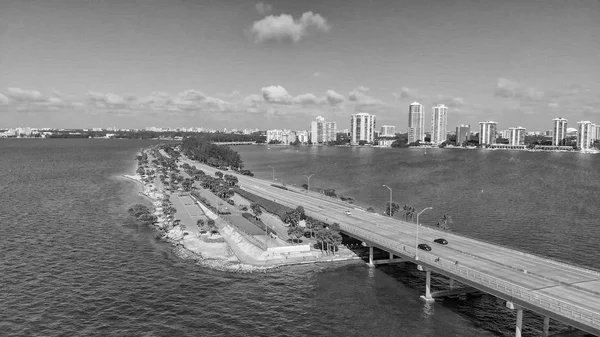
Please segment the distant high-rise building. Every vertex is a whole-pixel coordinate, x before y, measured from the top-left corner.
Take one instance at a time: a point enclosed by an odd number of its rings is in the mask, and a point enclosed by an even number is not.
[[[501,130],[499,133],[500,137],[504,139],[510,139],[510,137],[511,131],[509,130]]]
[[[567,131],[567,122],[568,120],[561,117],[553,119],[554,124],[553,131],[553,145],[556,146],[560,146],[565,144],[566,135]]]
[[[390,137],[395,136],[396,130],[395,126],[389,125],[383,125],[381,128],[380,136],[383,137]]]
[[[408,122],[408,144],[413,143],[417,141],[424,141],[425,137],[424,132],[424,113],[423,106],[417,102],[413,102],[409,107]]]
[[[432,120],[431,143],[436,144],[440,144],[447,140],[447,118],[448,108],[443,104],[439,104],[433,107]]]
[[[592,142],[592,129],[595,125],[588,121],[578,121],[577,136],[577,147],[581,150],[585,150],[589,149]]]
[[[524,145],[525,143],[525,139],[526,129],[522,127],[510,127],[509,130],[509,145],[513,146],[518,145]]]
[[[456,144],[457,146],[461,146],[466,140],[469,140],[471,131],[470,130],[470,125],[461,125],[457,127],[456,128]]]
[[[350,128],[351,136],[351,144],[357,144],[361,141],[365,141],[368,143],[372,143],[374,139],[374,136],[376,124],[376,116],[365,113],[359,113],[351,115],[351,130]]]
[[[325,121],[324,117],[318,116],[315,121],[311,121],[310,136],[310,141],[314,144],[318,144],[323,143],[324,139]]]
[[[497,123],[492,121],[486,121],[484,122],[479,122],[480,126],[479,139],[479,145],[488,145],[496,143],[497,131]]]
[[[600,140],[600,124],[597,124],[592,126],[592,141],[599,140]]]
[[[337,126],[336,122],[326,122],[325,124],[323,142],[332,142],[336,141],[337,127]]]
[[[266,139],[267,143],[271,142],[272,141],[283,142],[284,130],[275,129],[273,130],[267,130],[266,132],[267,136]]]
[[[309,133],[305,130],[301,130],[303,131],[297,131],[296,134],[297,140],[301,143],[308,143],[309,139]]]

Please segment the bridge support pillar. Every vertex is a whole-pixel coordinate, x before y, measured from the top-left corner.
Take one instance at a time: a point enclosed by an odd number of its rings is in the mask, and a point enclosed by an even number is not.
[[[542,336],[544,337],[548,337],[549,335],[549,317],[545,316],[543,322],[543,329]]]
[[[370,267],[374,267],[375,266],[373,262],[373,246],[370,246],[369,249],[369,265]]]
[[[426,276],[425,295],[420,295],[420,299],[428,303],[432,302],[436,300],[431,296],[431,272],[430,270],[426,270]]]
[[[508,301],[506,303],[506,307],[513,310],[517,310],[516,324],[515,333],[515,337],[521,337],[522,335],[522,328],[523,312],[523,308],[516,305],[512,302]]]
[[[449,283],[449,289],[452,290],[454,289],[454,279],[450,278]]]
[[[517,310],[516,327],[515,333],[515,337],[521,337],[522,329],[523,310],[522,308],[518,308]]]
[[[390,252],[389,255],[389,259],[392,260],[393,260],[394,256],[393,253]]]

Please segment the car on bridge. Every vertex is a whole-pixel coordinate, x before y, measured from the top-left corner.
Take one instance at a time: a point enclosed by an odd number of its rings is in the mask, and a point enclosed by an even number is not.
[[[351,215],[351,212],[348,210],[347,210],[343,212],[347,215]]]
[[[438,239],[433,240],[433,242],[443,245],[447,245],[448,243],[448,241],[442,238],[438,238]]]
[[[430,246],[426,244],[420,244],[419,243],[418,248],[426,251],[430,251],[432,250]]]

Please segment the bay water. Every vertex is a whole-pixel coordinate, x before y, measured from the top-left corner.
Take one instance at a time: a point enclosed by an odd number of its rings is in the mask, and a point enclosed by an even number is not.
[[[135,171],[134,153],[157,142],[147,140],[128,140],[11,139],[0,141],[0,334],[8,336],[439,336],[509,336],[514,334],[514,313],[503,307],[503,302],[491,296],[468,297],[425,304],[417,298],[423,290],[423,275],[412,266],[383,266],[372,270],[360,262],[282,267],[266,273],[236,274],[208,269],[175,256],[171,246],[157,241],[152,230],[134,224],[125,211],[130,204],[148,202],[138,195],[140,187],[120,176]],[[237,148],[248,168],[263,178],[270,179],[274,165],[276,177],[290,184],[304,184],[303,174],[314,174],[310,186],[329,188],[356,198],[358,203],[381,209],[389,195],[381,183],[393,187],[395,201],[420,207],[433,206],[435,210],[421,222],[433,222],[442,213],[454,217],[453,231],[595,268],[600,262],[591,250],[597,241],[598,192],[598,157],[573,154],[495,152],[450,150],[428,150],[427,155],[413,150],[386,151],[382,149],[307,147],[243,147]],[[526,313],[524,336],[538,336],[541,324],[537,315]],[[551,333],[565,328],[553,325]]]

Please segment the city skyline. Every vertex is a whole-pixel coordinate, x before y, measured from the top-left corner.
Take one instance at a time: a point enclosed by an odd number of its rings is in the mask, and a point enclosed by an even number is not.
[[[168,127],[202,124],[209,128],[280,127],[288,128],[319,116],[340,123],[352,114],[363,112],[377,115],[381,124],[396,125],[399,131],[407,128],[406,105],[417,99],[427,110],[439,103],[449,106],[448,126],[492,120],[504,125],[518,123],[528,129],[547,129],[537,121],[562,116],[570,120],[597,120],[600,115],[600,86],[590,74],[600,73],[600,65],[593,59],[600,51],[600,43],[595,37],[600,30],[595,21],[600,14],[600,2],[518,1],[479,3],[466,0],[455,1],[452,5],[433,1],[403,2],[384,1],[368,4],[359,1],[303,2],[278,1],[260,2],[182,2],[177,7],[160,1],[131,1],[124,4],[117,1],[60,1],[44,2],[8,0],[1,5],[0,42],[4,48],[0,68],[0,108],[4,125],[46,125],[50,127],[81,127],[90,126],[130,128],[160,124]]]

